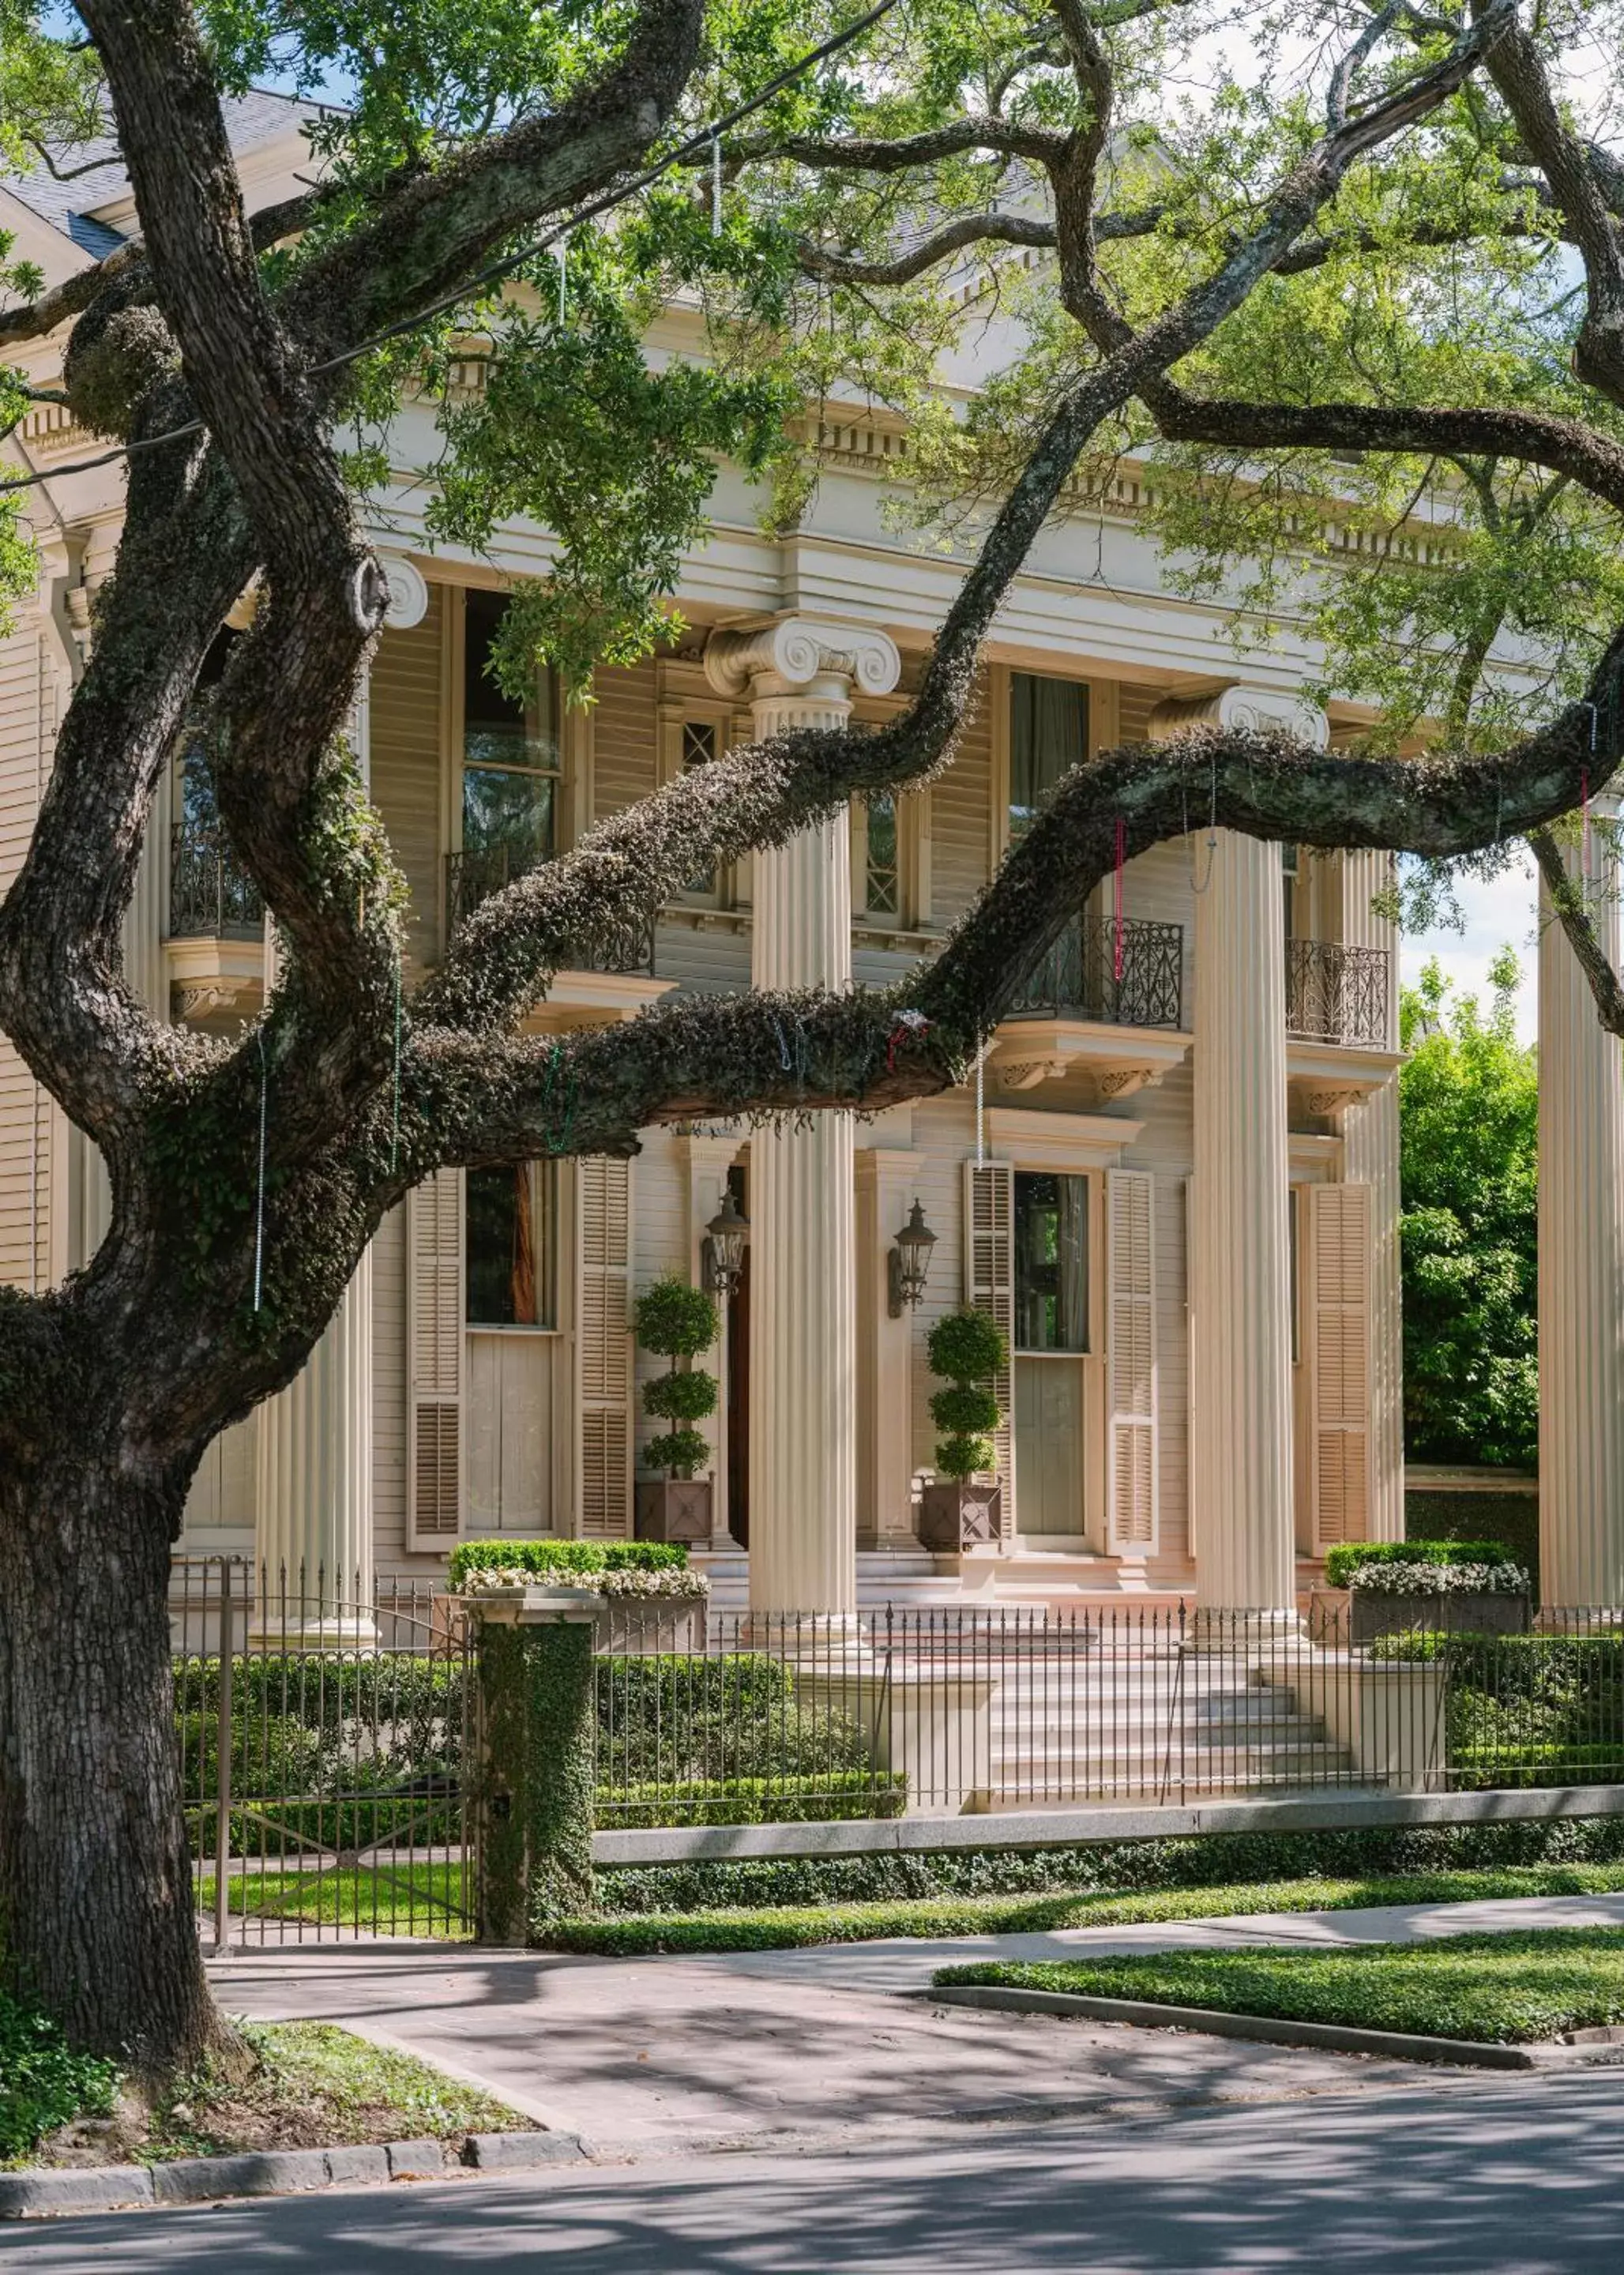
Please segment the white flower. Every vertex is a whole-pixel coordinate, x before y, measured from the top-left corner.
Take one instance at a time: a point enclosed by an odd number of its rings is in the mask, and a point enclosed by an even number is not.
[[[1417,1560],[1410,1561],[1375,1561],[1356,1568],[1348,1579],[1350,1588],[1363,1592],[1402,1595],[1496,1594],[1520,1595],[1530,1592],[1530,1572],[1514,1563],[1439,1563]]]

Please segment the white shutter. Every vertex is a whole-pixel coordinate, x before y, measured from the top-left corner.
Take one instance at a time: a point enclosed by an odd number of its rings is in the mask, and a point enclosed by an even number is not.
[[[966,1162],[964,1169],[964,1289],[967,1304],[989,1314],[1006,1336],[1012,1357],[992,1382],[1002,1419],[993,1433],[998,1476],[1002,1485],[1001,1539],[1007,1543],[1014,1538],[1016,1529],[1013,1353],[1015,1323],[1013,1170],[1008,1164]]]
[[[465,1334],[464,1175],[460,1170],[441,1170],[413,1190],[407,1198],[409,1389],[407,1523],[410,1546],[420,1550],[445,1550],[457,1541],[462,1528],[465,1502]]]
[[[624,1538],[632,1531],[631,1275],[631,1163],[623,1160],[590,1156],[576,1162],[578,1257],[577,1358],[578,1474],[576,1500],[581,1533],[588,1538]]]
[[[1108,1546],[1114,1554],[1145,1555],[1155,1553],[1159,1544],[1158,1383],[1155,1331],[1154,1180],[1150,1173],[1114,1169],[1107,1173],[1107,1355]]]
[[[1311,1369],[1313,1541],[1316,1554],[1336,1544],[1367,1538],[1370,1517],[1371,1190],[1369,1185],[1348,1183],[1309,1186],[1311,1289],[1310,1351]]]

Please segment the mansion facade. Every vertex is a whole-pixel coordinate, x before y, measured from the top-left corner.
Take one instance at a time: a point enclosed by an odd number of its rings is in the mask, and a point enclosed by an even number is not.
[[[552,1155],[517,1171],[442,1172],[390,1215],[299,1381],[213,1447],[192,1488],[181,1550],[343,1576],[437,1576],[455,1544],[484,1536],[631,1538],[646,1437],[631,1304],[661,1275],[705,1279],[708,1226],[729,1192],[751,1231],[710,1366],[722,1389],[708,1435],[714,1598],[769,1611],[843,1612],[888,1598],[1039,1604],[1091,1597],[1200,1603],[1290,1617],[1332,1543],[1401,1536],[1403,1512],[1396,941],[1386,908],[1389,858],[1268,845],[1205,828],[1193,769],[1190,835],[1134,861],[1023,983],[969,1086],[871,1117],[824,1114],[800,1129],[710,1123],[650,1130],[632,1161]],[[763,535],[744,483],[723,472],[709,536],[685,566],[680,633],[653,659],[600,674],[590,706],[569,706],[546,673],[525,705],[502,698],[484,669],[510,580],[546,571],[546,533],[514,526],[489,563],[427,547],[412,471],[430,458],[429,413],[408,402],[393,442],[401,486],[376,522],[391,608],[353,729],[374,801],[409,885],[409,985],[486,896],[675,775],[784,724],[880,722],[901,708],[961,571],[894,535],[883,508],[887,472],[906,439],[866,411],[825,413],[817,495],[792,535]],[[1171,737],[1202,719],[1273,722],[1333,746],[1359,732],[1357,710],[1304,705],[1315,654],[1288,641],[1238,669],[1220,609],[1169,593],[1126,480],[1112,500],[1054,524],[1015,586],[983,663],[972,720],[949,767],[924,789],[869,803],[780,850],[692,878],[611,970],[563,972],[528,1022],[537,1034],[631,1018],[672,993],[897,980],[933,954],[1066,767],[1118,739]],[[1566,1166],[1542,1179],[1542,1351],[1567,1452],[1543,1463],[1548,1597],[1622,1601],[1624,1139],[1618,1069],[1562,937],[1541,946],[1542,1108]],[[118,469],[73,470],[90,440],[47,404],[24,422],[42,575],[0,647],[0,889],[19,865],[120,525]],[[155,1015],[228,1036],[264,1002],[265,913],[215,823],[205,751],[185,746],[163,790],[126,931],[126,971]],[[106,1179],[95,1155],[0,1038],[0,1280],[43,1289],[87,1261],[106,1225]],[[927,1552],[917,1530],[934,1447],[925,1339],[933,1319],[968,1301],[1008,1331],[996,1538]],[[6,223],[55,283],[131,223],[128,191],[115,162],[98,175],[0,190]],[[292,105],[252,96],[235,118],[252,204],[283,196],[306,155]],[[918,1301],[898,1300],[892,1251],[917,1202],[934,1241]]]

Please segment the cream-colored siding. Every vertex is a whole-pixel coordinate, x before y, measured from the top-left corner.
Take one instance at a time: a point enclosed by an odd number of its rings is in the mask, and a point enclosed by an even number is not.
[[[52,1277],[52,1102],[31,1076],[9,1039],[0,1036],[0,1281],[31,1290],[44,1289]],[[48,763],[52,696],[42,635],[28,609],[20,609],[19,625],[0,642],[0,892],[9,886],[25,858]]]
[[[457,596],[442,586],[430,584],[428,611],[420,624],[408,631],[384,631],[373,669],[370,705],[370,767],[372,796],[387,827],[392,849],[409,885],[408,956],[418,969],[435,960],[440,951],[446,797],[443,751],[445,739],[447,616]]]

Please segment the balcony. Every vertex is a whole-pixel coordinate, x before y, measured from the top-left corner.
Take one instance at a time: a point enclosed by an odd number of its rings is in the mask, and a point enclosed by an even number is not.
[[[195,1024],[222,1024],[223,1032],[258,1010],[264,994],[263,903],[258,888],[236,860],[216,820],[193,814],[175,824],[170,832],[167,935],[164,947],[172,1011],[178,1019]]]
[[[457,852],[446,856],[446,921],[448,940],[482,902],[540,866],[544,859],[505,846],[479,850]],[[640,975],[652,979],[654,971],[655,922],[652,914],[605,949],[597,951],[575,967],[577,971],[610,975]]]
[[[168,933],[171,939],[260,939],[262,933],[264,909],[259,888],[238,865],[218,823],[186,819],[173,825],[170,842]]]
[[[1158,1084],[1186,1056],[1192,1039],[1182,1029],[1183,926],[1136,918],[1123,922],[1118,956],[1118,928],[1112,918],[1083,918],[1075,923],[1027,977],[998,1031],[989,1061],[995,1080],[1005,1092],[1027,1092],[1048,1082],[1082,1077],[1096,1105],[1118,1100]]]
[[[1181,1029],[1184,928],[1177,924],[1131,919],[1123,922],[1119,977],[1116,925],[1112,918],[1085,918],[1072,926],[1034,969],[1010,1007],[1008,1017],[1063,1016],[1104,1024]]]
[[[1390,1009],[1390,957],[1386,950],[1307,939],[1292,939],[1286,941],[1286,1017],[1288,1035],[1294,1039],[1365,1049],[1385,1050],[1388,1040]]]

